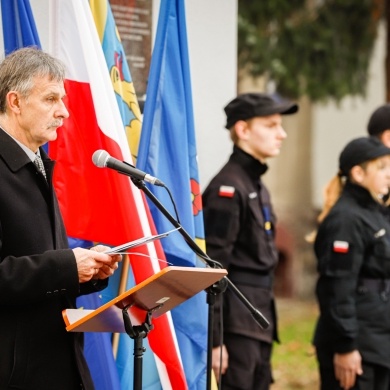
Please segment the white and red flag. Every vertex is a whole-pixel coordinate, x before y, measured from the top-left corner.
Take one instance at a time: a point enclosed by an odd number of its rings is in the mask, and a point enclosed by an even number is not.
[[[141,192],[134,186],[129,178],[108,169],[99,169],[92,163],[92,155],[96,150],[104,149],[112,156],[120,160],[131,162],[132,158],[101,45],[87,0],[51,0],[49,4],[49,13],[48,32],[50,39],[50,47],[45,49],[64,62],[67,68],[67,73],[65,85],[67,96],[65,101],[71,116],[58,131],[58,140],[49,144],[49,154],[56,161],[55,184],[68,235],[86,240],[116,245],[155,233],[150,223],[150,217]],[[153,321],[155,329],[149,333],[148,340],[158,362],[160,381],[164,389],[188,389],[170,315],[169,313]],[[165,265],[156,259],[165,259],[160,245],[157,241],[137,249],[138,254],[129,255],[136,284],[158,271]]]

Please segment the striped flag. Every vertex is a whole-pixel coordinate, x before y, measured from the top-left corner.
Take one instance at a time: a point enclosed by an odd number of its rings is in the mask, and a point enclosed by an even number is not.
[[[176,205],[181,224],[197,243],[204,249],[204,238],[201,193],[199,186],[195,134],[192,101],[191,81],[188,54],[184,0],[161,1],[156,38],[152,55],[151,66],[147,89],[143,123],[137,161],[137,167],[162,180],[171,191]],[[173,310],[172,314],[182,356],[189,389],[204,390],[206,385],[207,341],[207,309],[205,293],[203,291]],[[163,240],[162,244],[168,261],[174,265],[189,266],[198,266],[196,257],[179,233],[175,233]],[[156,186],[149,188],[174,217],[175,212],[168,193],[162,188]],[[171,228],[171,223],[151,204],[151,210],[158,232]]]
[[[118,105],[89,5],[87,0],[50,0],[49,9],[41,10],[49,16],[46,25],[40,26],[39,34],[50,36],[50,47],[44,49],[63,61],[67,67],[67,73],[65,85],[67,95],[65,103],[70,113],[70,117],[58,132],[58,139],[49,145],[49,155],[57,161],[54,180],[56,189],[68,234],[73,237],[115,245],[151,234],[156,231],[150,224],[148,212],[141,193],[132,184],[130,179],[113,171],[99,169],[92,164],[92,155],[96,150],[103,149],[116,158],[131,162],[131,156]],[[159,375],[163,389],[187,389],[186,382],[170,315],[165,315],[154,321],[155,329],[149,333],[149,340],[160,366]],[[129,256],[137,283],[160,270],[159,260],[165,258],[158,243],[137,248],[137,253]],[[48,5],[37,1],[35,7]],[[121,384],[122,388],[129,388],[129,383]],[[17,25],[24,27],[24,22]]]

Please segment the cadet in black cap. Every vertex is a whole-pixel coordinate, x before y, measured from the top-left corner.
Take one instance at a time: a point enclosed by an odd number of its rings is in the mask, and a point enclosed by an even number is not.
[[[292,114],[298,112],[298,106],[297,104],[282,100],[275,95],[270,95],[262,93],[247,93],[238,96],[234,99],[224,108],[227,118],[226,128],[230,129],[237,121],[250,119],[256,117],[263,117],[275,114]]]
[[[348,177],[351,170],[354,166],[359,165],[365,162],[384,156],[388,155],[390,149],[381,143],[378,139],[374,138],[365,137],[361,137],[353,140],[347,144],[341,153],[339,159],[339,167],[340,171],[339,175]]]
[[[320,309],[320,315],[315,332],[314,341],[319,365],[322,390],[336,389],[387,390],[390,382],[390,257],[390,224],[384,213],[382,198],[387,194],[390,183],[390,150],[374,137],[362,137],[353,140],[346,145],[340,155],[338,181],[343,184],[341,195],[320,224],[314,246],[317,259],[319,277],[316,288],[316,293]]]
[[[246,93],[238,96],[225,107],[226,125],[234,142],[233,153],[227,163],[212,180],[203,194],[203,205],[207,253],[212,258],[220,261],[228,271],[230,279],[256,307],[260,309],[271,324],[267,330],[262,330],[254,320],[251,314],[237,299],[229,289],[224,293],[223,344],[221,346],[220,321],[220,303],[216,304],[213,338],[213,367],[217,376],[222,372],[222,389],[268,390],[272,380],[270,361],[273,340],[277,338],[273,289],[274,272],[278,258],[274,240],[275,226],[275,217],[271,204],[269,193],[260,178],[267,171],[266,159],[278,155],[283,141],[287,135],[282,126],[282,114],[294,114],[299,109],[296,104],[265,93]],[[219,364],[221,351],[223,351],[223,365]]]

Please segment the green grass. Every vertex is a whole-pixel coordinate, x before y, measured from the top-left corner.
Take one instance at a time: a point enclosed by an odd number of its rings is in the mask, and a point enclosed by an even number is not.
[[[312,301],[303,301],[288,299],[277,299],[277,307],[279,318],[279,337],[282,344],[275,344],[272,357],[273,375],[276,383],[272,385],[272,390],[318,389],[318,369],[313,347],[311,343],[313,332],[318,311],[316,303]]]

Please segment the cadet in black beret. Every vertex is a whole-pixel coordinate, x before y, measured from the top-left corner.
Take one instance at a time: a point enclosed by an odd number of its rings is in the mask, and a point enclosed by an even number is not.
[[[384,212],[383,197],[387,195],[390,184],[390,150],[374,137],[362,137],[350,141],[341,152],[339,159],[339,173],[335,180],[340,186],[338,199],[323,217],[316,236],[314,246],[319,277],[316,288],[316,294],[320,309],[320,313],[314,337],[314,343],[320,370],[321,390],[337,389],[388,390],[390,383],[390,293],[390,223]]]
[[[267,171],[267,159],[278,155],[283,142],[287,135],[282,125],[282,115],[298,112],[297,104],[281,99],[276,95],[260,93],[246,93],[238,96],[225,106],[226,124],[233,142],[233,152],[225,166],[221,170],[211,181],[202,196],[207,253],[210,257],[221,262],[228,271],[230,279],[250,301],[254,306],[261,309],[262,313],[270,322],[269,329],[262,330],[247,309],[237,301],[236,297],[229,288],[223,295],[224,308],[223,313],[223,342],[221,344],[220,301],[216,302],[215,308],[213,336],[213,367],[217,377],[222,373],[222,389],[268,390],[272,382],[271,361],[272,342],[277,339],[277,329],[273,290],[274,271],[278,260],[277,250],[275,244],[275,226],[276,220],[268,191],[260,177]],[[221,352],[223,358],[220,366]]]

